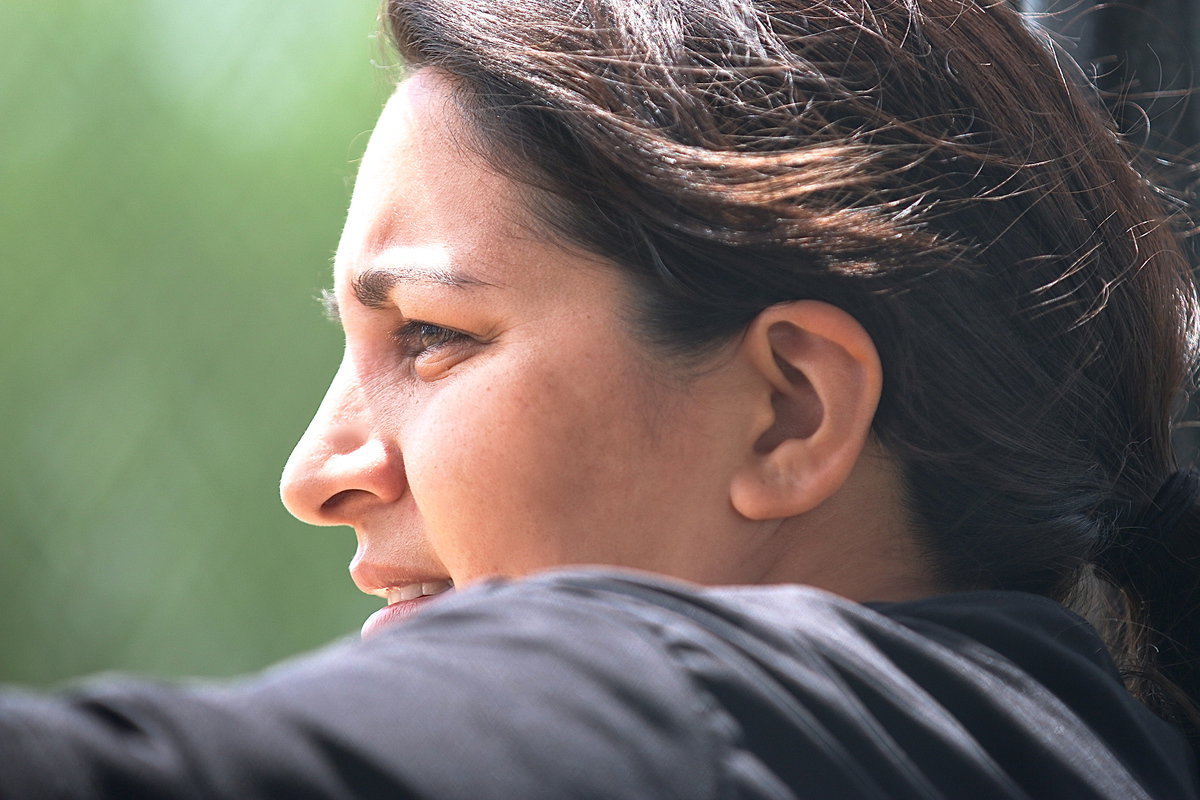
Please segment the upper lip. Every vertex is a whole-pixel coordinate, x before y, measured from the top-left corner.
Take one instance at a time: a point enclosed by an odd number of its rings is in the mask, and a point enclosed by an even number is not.
[[[389,566],[364,562],[354,563],[350,571],[353,580],[358,589],[364,593],[384,597],[389,589],[421,583],[436,583],[453,580],[445,574],[423,573],[399,569]]]

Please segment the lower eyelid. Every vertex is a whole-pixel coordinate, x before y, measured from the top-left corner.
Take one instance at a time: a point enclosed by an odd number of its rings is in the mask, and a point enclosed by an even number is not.
[[[409,360],[413,373],[423,381],[434,381],[451,374],[455,367],[475,355],[478,347],[483,343],[463,334],[460,340],[431,348]]]

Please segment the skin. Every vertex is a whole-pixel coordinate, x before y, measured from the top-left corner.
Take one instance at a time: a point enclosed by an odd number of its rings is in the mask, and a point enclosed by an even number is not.
[[[335,303],[347,339],[344,359],[321,406],[285,468],[281,494],[290,512],[313,525],[352,525],[359,543],[350,572],[364,592],[451,578],[459,587],[488,576],[519,576],[555,566],[589,564],[636,568],[707,584],[801,581],[865,600],[917,597],[932,590],[910,541],[896,471],[868,434],[882,378],[872,342],[853,319],[833,307],[811,301],[772,307],[701,369],[683,374],[634,337],[627,283],[613,265],[539,235],[521,203],[521,189],[460,145],[465,133],[443,76],[425,69],[403,83],[386,106],[365,155],[335,262]]]

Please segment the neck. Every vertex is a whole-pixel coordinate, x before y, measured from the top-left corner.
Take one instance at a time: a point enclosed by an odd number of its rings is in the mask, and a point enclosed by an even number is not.
[[[821,588],[859,602],[912,600],[940,593],[928,560],[918,544],[904,498],[902,478],[894,463],[876,443],[867,446],[844,486],[819,507],[800,516],[778,521],[772,539],[780,544],[780,553],[759,582],[797,582]]]

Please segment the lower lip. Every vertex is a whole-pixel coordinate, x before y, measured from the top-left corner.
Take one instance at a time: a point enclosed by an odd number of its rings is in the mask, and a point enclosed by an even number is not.
[[[416,615],[426,605],[447,593],[442,593],[435,595],[427,595],[410,600],[402,601],[388,605],[369,616],[362,627],[360,636],[364,639],[377,635],[386,628],[404,621]]]

